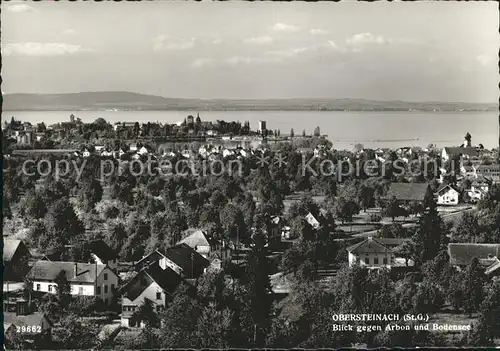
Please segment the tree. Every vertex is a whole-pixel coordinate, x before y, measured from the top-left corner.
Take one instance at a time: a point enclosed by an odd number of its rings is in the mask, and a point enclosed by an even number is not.
[[[494,280],[486,286],[484,297],[480,307],[480,313],[479,322],[484,329],[485,339],[491,342],[494,338],[498,338],[500,335],[500,319],[497,317],[500,316],[500,280]]]
[[[99,181],[95,179],[91,179],[85,181],[79,189],[77,197],[80,208],[85,211],[89,212],[93,210],[96,203],[101,201],[103,193],[103,189]]]
[[[481,229],[479,222],[478,216],[474,213],[470,212],[464,212],[460,218],[460,219],[455,225],[453,229],[452,235],[452,239],[454,242],[471,243],[476,243],[480,235]]]
[[[96,336],[98,333],[98,326],[91,324],[86,324],[80,321],[77,316],[70,314],[65,317],[61,322],[61,327],[56,330],[56,336],[60,343],[59,346],[62,349],[89,349],[97,345]]]
[[[63,245],[69,244],[70,241],[76,238],[84,232],[84,227],[82,222],[78,219],[67,197],[65,197],[53,202],[50,206],[44,218],[45,226],[49,235],[48,239],[49,241],[45,244],[49,249],[61,249]],[[45,243],[39,243],[42,245]]]
[[[144,323],[147,328],[155,327],[159,327],[160,323],[160,320],[155,310],[154,304],[149,298],[145,298],[142,303],[134,313],[133,318]]]
[[[484,274],[479,264],[479,260],[475,257],[471,262],[467,268],[465,273],[464,290],[464,304],[466,312],[467,312],[471,318],[471,313],[478,310],[482,301],[483,295]]]
[[[232,321],[234,317],[234,313],[228,307],[221,310],[216,308],[214,303],[211,303],[202,310],[197,322],[194,334],[194,347],[201,349],[211,348],[212,349],[225,349],[230,347],[229,342],[230,339],[228,334],[230,334]]]
[[[339,196],[334,206],[336,217],[340,219],[343,223],[347,221],[349,222],[352,221],[354,215],[358,214],[360,210],[359,205],[355,201],[344,196]]]
[[[400,215],[401,211],[399,204],[396,198],[394,197],[389,200],[384,209],[384,216],[390,217],[394,223],[395,217],[396,217]]]
[[[66,309],[69,305],[71,298],[71,286],[68,280],[67,280],[65,272],[63,271],[62,273],[58,275],[54,281],[56,284],[56,295],[58,299],[60,306],[64,309]]]
[[[269,327],[269,317],[271,312],[272,300],[272,292],[269,277],[270,272],[269,263],[267,257],[267,251],[265,247],[265,239],[263,233],[257,233],[254,237],[254,245],[248,256],[247,261],[248,262],[246,270],[245,279],[248,292],[248,300],[250,303],[253,325],[254,323],[254,344],[257,348],[263,346],[265,336]]]
[[[433,259],[440,250],[442,246],[446,244],[445,240],[447,229],[441,217],[439,215],[435,203],[432,203],[428,210],[420,219],[413,238],[416,245],[417,251],[421,253],[417,259],[417,263],[421,263]]]

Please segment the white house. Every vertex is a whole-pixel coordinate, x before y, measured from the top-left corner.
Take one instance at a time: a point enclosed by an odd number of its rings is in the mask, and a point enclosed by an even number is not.
[[[437,204],[440,205],[456,205],[459,203],[460,197],[460,192],[452,186],[448,184],[440,187],[435,194],[437,198]]]
[[[89,157],[91,153],[90,152],[86,147],[82,153],[82,156],[85,157]]]
[[[398,256],[395,249],[404,242],[404,239],[386,238],[377,238],[369,237],[361,242],[353,245],[347,248],[349,266],[359,265],[366,268],[388,268],[400,266],[413,266],[414,262],[411,260],[406,261],[406,260]]]
[[[204,146],[200,146],[199,151],[198,149],[198,154],[203,157],[206,157],[208,155],[208,151],[206,147]]]
[[[305,218],[308,223],[315,229],[318,229],[320,226],[321,225],[319,221],[314,216],[314,215],[309,212],[306,216]]]
[[[224,148],[222,155],[223,153],[223,157],[227,157],[233,155],[234,155],[234,151],[226,148],[225,150]]]
[[[137,143],[131,143],[129,147],[129,151],[134,152],[136,152],[138,149]]]
[[[106,265],[70,262],[38,260],[26,276],[33,282],[33,290],[42,292],[55,293],[57,284],[57,278],[64,274],[71,287],[71,295],[95,296],[99,297],[107,303],[110,302],[115,290],[118,286],[118,277],[116,273]]]
[[[164,269],[157,265],[153,265],[147,267],[142,270],[121,289],[122,297],[122,304],[121,325],[127,327],[144,327],[144,323],[133,314],[147,299],[151,302],[158,313],[165,308],[167,302],[171,297],[177,287],[183,280],[180,275],[168,268]]]
[[[136,152],[140,155],[147,155],[149,153],[148,149],[144,146],[143,146]]]

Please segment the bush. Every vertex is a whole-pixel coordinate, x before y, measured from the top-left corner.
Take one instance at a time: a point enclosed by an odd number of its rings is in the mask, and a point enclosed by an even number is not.
[[[369,216],[371,222],[380,222],[382,218],[380,214],[376,213],[374,213],[370,214],[370,218]]]
[[[105,310],[105,305],[102,299],[94,296],[74,296],[69,306],[70,310],[79,315],[92,315],[96,313]]]

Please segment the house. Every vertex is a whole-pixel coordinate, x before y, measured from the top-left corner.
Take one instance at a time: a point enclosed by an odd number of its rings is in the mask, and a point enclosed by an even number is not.
[[[94,263],[94,264],[71,262],[38,260],[26,276],[33,282],[33,290],[41,292],[55,293],[58,278],[64,275],[71,287],[71,294],[76,295],[95,296],[101,298],[104,302],[109,303],[114,294],[115,290],[118,286],[118,275],[106,265]]]
[[[475,172],[478,176],[480,175],[491,180],[496,183],[500,182],[500,164],[491,164],[489,165],[481,164],[474,167],[475,168]]]
[[[112,249],[102,240],[95,240],[84,243],[81,247],[76,248],[77,253],[80,257],[80,262],[92,263],[96,263],[100,265],[107,265],[111,270],[116,270],[118,265],[118,254]],[[62,250],[53,252],[45,255],[40,259],[51,261],[63,261],[69,258],[68,253],[72,246],[67,246]]]
[[[499,261],[498,257],[494,257],[493,261],[490,266],[488,266],[485,270],[485,274],[489,276],[499,276],[500,274],[500,259]]]
[[[213,249],[213,243],[211,239],[206,232],[200,229],[192,228],[186,230],[183,234],[184,238],[177,243],[176,245],[182,244],[186,244],[204,257],[206,258]]]
[[[20,240],[8,239],[4,239],[3,254],[3,267],[4,265],[3,280],[6,281],[22,281],[25,275],[29,269],[28,262],[32,257],[28,249],[24,243]]]
[[[316,218],[313,214],[309,212],[305,217],[306,221],[315,229],[319,229],[323,222],[323,217],[320,213],[317,217],[319,218]]]
[[[138,148],[138,147],[137,143],[131,143],[129,147],[129,151],[132,152],[137,152]]]
[[[50,342],[52,339],[52,330],[53,324],[45,314],[40,312],[32,312],[27,300],[21,299],[14,302],[15,313],[5,308],[5,303],[4,306],[3,320],[4,334],[4,344],[9,344],[9,340],[21,336],[26,344],[25,349],[32,349],[29,344],[43,345],[43,341]]]
[[[462,176],[466,178],[472,178],[477,176],[475,169],[472,165],[468,164],[464,164],[462,163],[460,167],[460,171]]]
[[[149,148],[145,147],[147,146],[143,146],[136,152],[140,155],[146,155],[150,152]]]
[[[122,297],[122,304],[121,325],[128,327],[143,326],[143,323],[134,316],[134,312],[138,309],[140,305],[144,303],[146,299],[152,302],[156,311],[160,312],[165,309],[167,304],[175,290],[183,280],[180,275],[168,268],[163,270],[158,264],[154,264],[143,269],[122,288],[120,290]]]
[[[435,194],[437,198],[437,204],[440,205],[458,205],[460,197],[460,192],[456,188],[449,184],[445,185],[443,185],[439,188]]]
[[[432,193],[429,184],[425,183],[391,183],[387,194],[385,199],[390,199],[395,198],[399,202],[403,204],[408,204],[412,202],[417,202],[422,204],[426,206],[432,198]]]
[[[458,269],[463,269],[473,261],[474,257],[478,259],[481,266],[486,269],[492,266],[497,261],[500,256],[500,244],[486,244],[464,243],[450,243],[448,246],[448,254],[450,258],[450,263]]]
[[[185,243],[169,248],[166,251],[156,250],[141,259],[135,266],[135,270],[139,272],[143,269],[152,265],[157,264],[164,270],[169,269],[186,279],[195,279],[202,275],[207,267],[211,264],[209,261],[199,253]]]
[[[226,148],[223,151],[222,155],[224,156],[222,157],[228,157],[234,155],[235,153],[234,151]]]
[[[389,268],[396,267],[413,266],[414,262],[411,260],[406,261],[404,258],[398,257],[396,249],[398,247],[406,240],[404,239],[388,238],[378,238],[368,237],[368,238],[347,248],[349,266],[359,265],[370,269],[377,268]]]
[[[103,149],[103,151],[102,149],[100,155],[104,157],[113,157],[115,154],[115,152],[111,150],[107,149]]]
[[[123,129],[127,128],[131,128],[135,127],[135,122],[116,122],[113,127],[114,130],[116,131],[123,128]]]
[[[462,158],[468,160],[472,160],[477,159],[479,158],[479,154],[478,150],[474,147],[444,147],[441,153],[441,157],[444,162],[449,161],[447,160],[458,158]]]

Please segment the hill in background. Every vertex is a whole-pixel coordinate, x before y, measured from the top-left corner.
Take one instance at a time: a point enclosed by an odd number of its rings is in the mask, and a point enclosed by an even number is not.
[[[498,111],[497,104],[484,104],[433,102],[378,101],[359,99],[220,99],[192,99],[172,98],[119,91],[108,91],[106,92],[90,92],[59,94],[7,94],[3,96],[3,111],[18,111],[97,110],[195,110],[199,111],[210,110],[216,110],[223,111],[228,110],[243,111],[289,110],[364,111]]]

